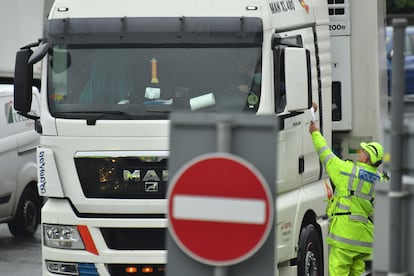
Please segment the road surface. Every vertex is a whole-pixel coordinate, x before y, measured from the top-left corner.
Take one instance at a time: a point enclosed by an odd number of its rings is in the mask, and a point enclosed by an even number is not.
[[[11,234],[8,229],[7,224],[0,224],[0,275],[9,276],[41,276],[41,236],[40,225],[34,236],[29,238],[17,238],[12,235]]]

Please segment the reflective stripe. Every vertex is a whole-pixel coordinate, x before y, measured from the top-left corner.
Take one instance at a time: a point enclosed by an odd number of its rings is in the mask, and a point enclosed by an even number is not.
[[[371,198],[372,200],[375,190],[375,183],[377,182],[374,182],[370,187],[369,196],[370,194]]]
[[[335,154],[332,153],[328,155],[324,158],[323,162],[325,166],[326,166],[329,160],[335,157],[336,157]]]
[[[336,234],[330,233],[328,235],[329,239],[330,238],[337,241],[349,244],[351,245],[360,246],[372,248],[372,243],[370,242],[365,242],[348,239],[341,237],[334,235]]]
[[[348,191],[352,191],[353,184],[355,177],[356,179],[356,174],[357,166],[354,165],[352,169],[352,173],[351,171],[352,177],[351,176],[349,177],[348,186]]]
[[[342,170],[341,174],[347,176],[351,178],[356,178],[356,175],[351,173],[343,172]]]
[[[321,155],[324,151],[329,149],[329,147],[328,146],[324,146],[320,148],[318,152],[318,155]]]
[[[361,191],[364,184],[364,180],[360,179],[359,179],[357,187],[355,191],[356,196],[357,195],[361,194]]]
[[[362,221],[360,222],[368,223],[368,218],[364,216],[360,215],[356,215],[352,214],[350,216],[349,214],[349,219],[357,221]]]
[[[372,197],[372,196],[362,193],[356,192],[354,192],[354,196],[356,196],[362,198],[366,200],[371,201]]]
[[[349,211],[350,208],[351,207],[343,204],[341,204],[338,200],[337,207],[342,209],[346,211]]]
[[[370,221],[373,223],[373,217],[374,216],[370,215],[367,217],[363,215],[359,215],[351,214],[351,212],[347,211],[349,212],[336,212],[331,215],[334,216],[342,216],[346,215],[349,216],[349,219],[355,221],[360,221],[365,223],[369,223],[367,222]]]

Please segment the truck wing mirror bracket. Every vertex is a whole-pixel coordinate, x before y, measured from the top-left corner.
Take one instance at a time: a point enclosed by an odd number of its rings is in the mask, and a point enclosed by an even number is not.
[[[34,64],[38,62],[45,56],[49,49],[49,45],[46,43],[42,43],[44,44],[40,44],[39,46],[33,53],[30,57],[28,61],[28,64],[32,66]]]

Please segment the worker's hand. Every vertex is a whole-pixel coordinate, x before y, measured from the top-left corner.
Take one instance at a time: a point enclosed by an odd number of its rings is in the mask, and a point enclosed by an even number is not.
[[[309,131],[311,134],[315,131],[319,131],[319,130],[315,122],[313,121],[310,122]]]
[[[313,101],[312,106],[314,110],[315,113],[318,109],[318,105],[314,102]]]

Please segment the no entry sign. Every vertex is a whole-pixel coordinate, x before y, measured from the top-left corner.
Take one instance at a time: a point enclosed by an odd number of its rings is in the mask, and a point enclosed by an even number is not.
[[[273,199],[265,179],[257,169],[247,161],[233,155],[221,153],[203,155],[190,161],[179,170],[171,181],[168,192],[168,227],[172,237],[180,248],[191,257],[205,264],[220,266],[236,264],[252,256],[264,243],[271,229],[274,213]]]

